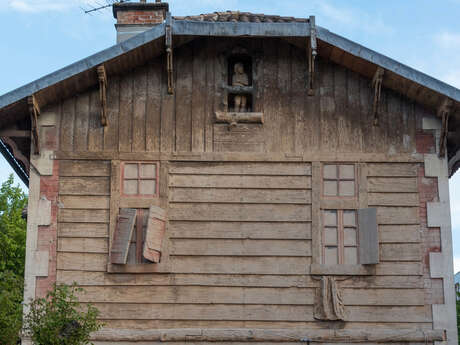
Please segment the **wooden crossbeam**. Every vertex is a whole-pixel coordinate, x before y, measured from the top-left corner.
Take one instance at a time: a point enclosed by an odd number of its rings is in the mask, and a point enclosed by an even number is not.
[[[171,14],[169,11],[166,16],[165,35],[165,41],[167,61],[166,63],[168,80],[168,94],[174,94],[174,82],[173,57],[172,34],[172,21]]]
[[[441,133],[439,141],[439,155],[441,158],[444,157],[446,148],[448,131],[448,124],[450,116],[452,111],[453,102],[450,98],[445,98],[442,103],[438,109],[437,115],[442,119]]]
[[[107,87],[107,76],[106,72],[105,67],[104,65],[97,66],[97,70],[99,85],[100,102],[101,108],[101,125],[103,126],[107,126],[108,124],[107,113],[107,109],[106,105],[107,101],[106,91]]]
[[[263,113],[256,113],[252,112],[248,113],[230,112],[219,112],[219,111],[215,113],[217,123],[225,123],[229,124],[229,129],[236,126],[239,123],[257,123],[264,124],[264,117]]]
[[[34,145],[34,154],[37,154],[36,155],[40,153],[39,136],[38,127],[38,117],[40,114],[40,109],[38,104],[34,95],[28,97],[27,101],[28,101],[30,120],[31,118],[31,134]]]
[[[27,130],[5,129],[7,130],[0,130],[0,137],[4,137],[23,138],[30,138],[31,134],[31,132]]]
[[[315,16],[310,16],[309,20],[310,26],[310,36],[307,40],[308,67],[309,75],[308,96],[312,96],[316,93],[314,92],[315,70],[315,64],[317,53],[317,38],[315,20]]]
[[[379,122],[379,110],[378,112],[380,102],[381,94],[381,88],[383,80],[384,72],[385,72],[383,68],[379,66],[377,68],[372,81],[372,85],[374,89],[373,111],[374,126],[378,126]]]

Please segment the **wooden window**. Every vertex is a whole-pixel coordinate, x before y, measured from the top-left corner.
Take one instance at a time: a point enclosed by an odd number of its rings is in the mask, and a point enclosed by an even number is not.
[[[124,162],[121,166],[122,173],[121,174],[121,181],[122,185],[121,188],[123,196],[130,197],[153,197],[157,196],[158,190],[158,164],[149,162]]]
[[[356,183],[356,170],[354,164],[323,164],[323,187],[322,185],[323,192],[323,196],[328,197],[355,197],[357,188]]]
[[[358,251],[358,237],[357,214],[355,210],[322,210],[323,223],[322,241],[323,245],[323,264],[329,265],[342,264],[359,264]]]

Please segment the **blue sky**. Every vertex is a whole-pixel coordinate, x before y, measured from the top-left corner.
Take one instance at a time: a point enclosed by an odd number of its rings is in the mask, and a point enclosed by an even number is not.
[[[460,0],[445,0],[441,2],[429,0],[394,0],[380,1],[358,0],[282,0],[170,0],[170,8],[173,15],[197,14],[225,10],[235,10],[300,17],[316,16],[317,24],[437,78],[460,88],[460,23],[457,18],[460,11]],[[1,64],[0,95],[114,44],[115,38],[114,20],[109,9],[93,15],[85,15],[80,8],[96,2],[92,0],[0,0],[0,29],[2,37],[0,48]],[[450,180],[453,228],[455,272],[460,270],[460,173]],[[2,157],[0,163],[0,182],[5,180],[12,171]],[[106,0],[96,0],[102,4]]]

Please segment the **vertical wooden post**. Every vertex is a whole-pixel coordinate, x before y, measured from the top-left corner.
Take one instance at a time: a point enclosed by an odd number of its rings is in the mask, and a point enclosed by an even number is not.
[[[40,114],[40,109],[34,95],[28,97],[28,101],[29,111],[31,122],[31,130],[32,138],[34,145],[34,154],[38,155],[40,152],[39,138],[38,127],[38,117]]]
[[[448,128],[448,124],[451,112],[451,107],[452,109],[453,102],[450,98],[446,98],[441,105],[438,110],[437,114],[442,120],[441,133],[439,141],[439,157],[441,158],[445,155],[445,151],[447,142]]]
[[[381,87],[383,79],[384,73],[384,69],[380,67],[377,67],[377,69],[374,75],[372,82],[374,89],[373,113],[374,125],[374,126],[378,126],[379,123],[378,110],[379,105],[381,96]]]
[[[307,47],[308,61],[308,70],[309,76],[308,95],[313,97],[314,93],[315,67],[315,62],[317,54],[317,46],[316,31],[315,16],[310,16],[309,20],[310,26],[310,37],[308,41]]]
[[[108,125],[107,114],[106,106],[107,100],[106,96],[107,78],[105,67],[104,65],[101,65],[97,67],[97,71],[99,83],[100,102],[101,108],[101,124],[102,126],[106,126]]]

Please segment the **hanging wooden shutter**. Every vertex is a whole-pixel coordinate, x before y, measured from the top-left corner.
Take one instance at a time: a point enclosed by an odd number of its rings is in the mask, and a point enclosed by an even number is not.
[[[160,263],[162,243],[165,231],[166,218],[166,214],[165,210],[155,206],[151,206],[149,212],[146,234],[143,251],[144,258],[152,262],[156,263]]]
[[[126,264],[130,244],[137,213],[136,209],[121,209],[117,219],[117,223],[113,238],[111,252],[111,263],[116,264]]]
[[[378,235],[377,216],[377,212],[376,208],[367,208],[365,209],[359,209],[358,212],[359,234],[359,260],[361,264],[375,264],[379,263],[379,248]]]

